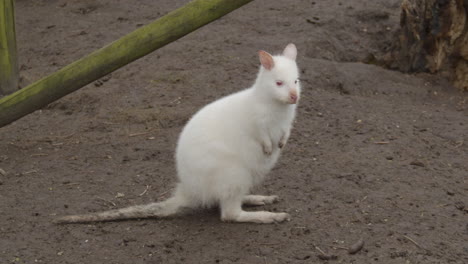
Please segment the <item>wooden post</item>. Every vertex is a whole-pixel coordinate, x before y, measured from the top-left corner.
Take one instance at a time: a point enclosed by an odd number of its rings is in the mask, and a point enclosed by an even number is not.
[[[0,128],[68,94],[117,69],[167,44],[172,42],[197,29],[254,0],[194,0],[186,5],[139,29],[69,65],[50,75],[10,95],[0,99]]]
[[[18,87],[18,68],[16,52],[15,20],[14,11],[14,0],[0,0],[0,94],[6,95],[15,92]]]
[[[403,0],[401,7],[400,31],[394,47],[392,51],[386,59],[389,66],[407,72],[415,72],[428,71],[433,73],[441,72],[449,76],[453,81],[454,85],[463,90],[468,90],[468,0]]]

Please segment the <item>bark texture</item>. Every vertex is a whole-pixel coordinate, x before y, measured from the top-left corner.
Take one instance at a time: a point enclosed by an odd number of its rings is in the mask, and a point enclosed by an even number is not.
[[[16,48],[15,25],[14,2],[13,0],[2,0],[0,3],[0,95],[6,95],[15,92],[18,88],[18,75],[17,53]]]
[[[454,85],[464,90],[468,90],[468,0],[403,0],[401,7],[400,31],[397,40],[388,60],[389,66],[405,72],[420,72],[427,71],[433,73],[439,72],[448,75],[453,81]]]

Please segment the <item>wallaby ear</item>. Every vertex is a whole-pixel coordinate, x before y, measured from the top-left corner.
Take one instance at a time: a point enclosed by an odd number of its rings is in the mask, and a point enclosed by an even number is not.
[[[265,69],[270,70],[274,67],[274,61],[272,55],[262,50],[261,49],[258,53],[259,55],[259,59],[262,65]]]
[[[296,60],[297,54],[297,50],[296,46],[292,43],[291,43],[287,45],[284,50],[283,53],[284,56],[292,60]]]

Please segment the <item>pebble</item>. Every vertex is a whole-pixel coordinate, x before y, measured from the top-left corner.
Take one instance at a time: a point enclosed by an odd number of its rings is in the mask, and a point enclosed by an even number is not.
[[[410,164],[410,165],[422,167],[425,167],[425,164],[420,161],[412,161]]]
[[[465,205],[462,201],[458,201],[454,203],[456,204],[455,205],[456,209],[464,211],[463,210],[465,209]]]
[[[339,258],[335,255],[330,255],[318,254],[317,257],[322,260],[335,260]]]
[[[350,254],[354,254],[358,252],[362,249],[364,245],[364,242],[361,238],[360,240],[351,246],[349,247],[348,252]]]

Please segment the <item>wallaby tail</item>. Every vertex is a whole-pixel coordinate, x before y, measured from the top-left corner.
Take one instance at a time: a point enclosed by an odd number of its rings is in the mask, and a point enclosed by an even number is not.
[[[185,205],[179,197],[173,196],[167,200],[160,202],[151,203],[146,205],[140,205],[124,208],[95,213],[80,215],[75,215],[65,216],[57,219],[53,222],[57,224],[77,223],[100,222],[120,220],[145,218],[160,217],[164,217],[176,214]]]

